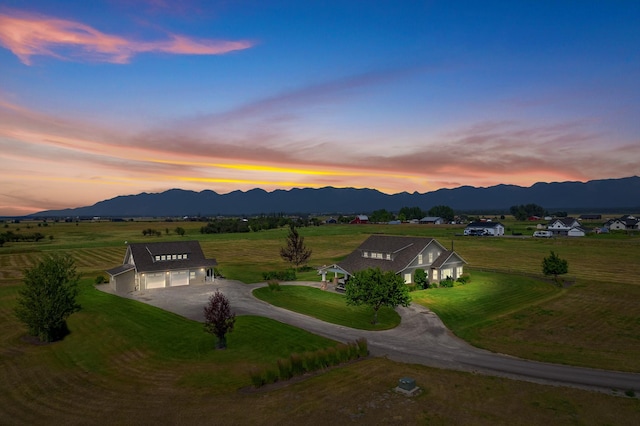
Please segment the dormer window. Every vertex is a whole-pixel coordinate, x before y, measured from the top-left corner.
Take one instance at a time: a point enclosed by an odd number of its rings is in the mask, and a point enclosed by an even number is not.
[[[156,255],[154,259],[156,261],[160,261],[160,255]]]
[[[389,254],[386,254],[386,260],[391,260],[391,254],[387,253]]]
[[[367,258],[368,256],[368,252],[366,251],[363,252],[363,257]]]

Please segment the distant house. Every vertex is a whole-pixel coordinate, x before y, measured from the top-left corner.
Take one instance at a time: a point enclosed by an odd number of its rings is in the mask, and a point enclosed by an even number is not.
[[[424,217],[418,221],[420,222],[418,223],[425,224],[441,224],[445,222],[443,218],[439,217]]]
[[[547,229],[552,232],[554,236],[585,236],[586,231],[578,220],[572,217],[566,217],[553,219],[548,223]]]
[[[470,235],[468,236],[477,235],[496,236],[500,236],[504,235],[504,226],[499,222],[479,221],[475,221],[477,222],[472,222],[467,225],[464,230],[464,235]]]
[[[636,230],[640,229],[640,221],[633,216],[629,215],[625,215],[618,218],[609,220],[603,225],[610,230]]]
[[[369,220],[368,216],[364,215],[357,215],[354,219],[349,222],[351,224],[366,224],[370,221]]]
[[[334,273],[333,280],[345,279],[358,271],[370,268],[379,268],[384,271],[391,271],[403,277],[405,283],[410,284],[414,282],[414,274],[416,270],[421,269],[425,271],[429,280],[438,282],[449,277],[456,279],[463,274],[466,261],[454,251],[448,250],[433,238],[379,235],[372,235],[340,263],[319,268],[319,272],[322,276],[322,281],[326,282],[328,273]]]
[[[583,214],[579,216],[580,221],[581,220],[600,220],[602,219],[602,215],[598,214]]]
[[[158,288],[200,284],[214,280],[213,268],[218,265],[215,259],[206,259],[198,241],[176,241],[173,242],[132,243],[128,245],[122,265],[113,268],[106,271],[110,276],[110,286],[113,291],[121,293]]]
[[[333,218],[334,217],[330,217],[325,220],[325,224],[336,224],[338,223],[337,219]]]
[[[567,236],[572,237],[583,237],[585,236],[587,231],[584,228],[580,227],[573,227],[567,231]]]

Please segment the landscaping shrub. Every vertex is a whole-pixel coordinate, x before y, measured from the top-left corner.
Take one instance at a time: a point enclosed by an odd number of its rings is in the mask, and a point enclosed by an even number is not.
[[[289,359],[285,359],[281,358],[277,360],[277,364],[279,373],[279,378],[282,380],[287,380],[294,376],[293,375],[291,364],[291,360]]]
[[[356,341],[345,344],[341,343],[334,347],[304,352],[302,355],[297,353],[292,353],[288,359],[277,359],[277,369],[269,368],[262,371],[255,369],[250,370],[251,383],[256,387],[259,387],[282,380],[287,380],[293,377],[302,375],[306,373],[341,364],[341,363],[369,355],[367,339],[361,338]]]
[[[291,367],[292,375],[296,376],[304,374],[305,370],[304,363],[304,359],[300,354],[294,353],[290,355]]]
[[[270,271],[262,273],[263,280],[267,281],[271,280],[288,281],[295,281],[297,278],[295,270],[290,268],[284,271]]]
[[[280,286],[279,281],[275,280],[271,280],[268,282],[268,286],[271,291],[281,291],[281,287]]]
[[[96,277],[94,282],[96,283],[94,284],[100,284],[108,282],[108,280],[102,275],[100,275]]]
[[[458,282],[464,285],[465,284],[469,283],[471,280],[470,275],[467,273],[465,273],[458,278],[457,281]]]
[[[254,387],[258,388],[263,386],[266,384],[265,379],[261,370],[257,369],[251,369],[250,372],[251,381],[254,386]]]
[[[315,371],[321,368],[317,352],[305,352],[303,355],[304,360],[305,370],[309,372]]]
[[[368,347],[368,343],[366,339],[367,338],[360,338],[356,340],[356,341],[358,348],[358,355],[361,357],[365,357],[369,355]]]
[[[444,280],[440,281],[439,286],[440,284],[440,287],[450,288],[454,286],[454,282],[452,278],[450,277],[448,277]]]

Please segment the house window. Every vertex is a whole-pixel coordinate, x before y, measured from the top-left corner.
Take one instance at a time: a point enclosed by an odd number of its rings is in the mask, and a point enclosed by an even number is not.
[[[177,259],[177,255],[175,254],[172,255],[172,260],[176,260]]]
[[[183,254],[183,259],[188,259],[188,255],[187,254]]]
[[[155,256],[155,261],[160,261],[160,256],[158,255]]]
[[[190,280],[192,280],[196,278],[196,272],[194,271],[190,271]]]
[[[391,254],[386,254],[386,260],[391,260]]]
[[[463,275],[463,266],[462,268],[461,266],[456,268],[456,276],[459,277]]]
[[[418,256],[418,264],[422,264],[423,262],[423,256],[424,255],[420,254]]]
[[[167,260],[166,257],[166,255],[162,255],[161,258],[161,260]]]
[[[368,257],[368,252],[364,251],[363,253],[363,257],[366,257],[364,258]]]
[[[433,252],[429,252],[428,256],[429,262],[429,263],[433,263]]]

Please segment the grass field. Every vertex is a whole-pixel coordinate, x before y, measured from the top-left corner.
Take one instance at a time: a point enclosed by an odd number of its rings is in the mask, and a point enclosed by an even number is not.
[[[385,307],[380,308],[378,312],[378,321],[375,325],[371,323],[374,313],[372,308],[365,306],[346,306],[344,295],[333,293],[310,287],[285,285],[280,287],[280,291],[273,291],[268,287],[264,287],[254,290],[253,294],[258,298],[269,303],[331,323],[364,330],[383,330],[393,328],[400,324],[400,317],[395,310]]]
[[[331,341],[264,318],[239,316],[236,330],[229,335],[229,349],[215,352],[213,338],[202,331],[202,325],[152,307],[93,290],[91,284],[95,276],[122,262],[126,242],[180,239],[171,230],[178,225],[188,230],[186,237],[200,240],[208,257],[216,257],[225,276],[247,282],[261,281],[261,272],[288,267],[278,256],[287,230],[268,231],[248,234],[199,235],[200,223],[165,223],[160,222],[82,223],[10,224],[8,229],[37,230],[48,237],[38,243],[8,244],[0,249],[0,424],[132,424],[194,424],[297,424],[301,422],[439,424],[636,424],[640,414],[640,399],[605,395],[396,363],[383,359],[372,359],[345,366],[280,389],[259,393],[243,390],[250,384],[249,371],[253,366],[271,366],[279,356],[333,345]],[[328,226],[300,229],[307,245],[313,249],[312,266],[340,261],[372,232],[432,236],[461,254],[471,265],[472,282],[466,286],[411,293],[414,299],[434,309],[457,334],[480,346],[520,356],[640,372],[640,287],[639,236],[616,235],[569,239],[535,240],[531,238],[458,238],[461,228],[428,226]],[[80,301],[84,309],[69,318],[70,335],[61,342],[39,346],[23,340],[25,331],[12,314],[24,268],[34,265],[41,253],[63,250],[71,254],[84,276]],[[520,274],[539,274],[541,261],[552,250],[568,260],[574,286],[561,290]],[[412,376],[425,391],[413,399],[391,392],[399,377]],[[143,238],[141,230],[151,227],[165,232],[161,238]],[[480,268],[491,268],[501,273],[480,272]],[[528,224],[512,224],[513,229],[525,228]],[[320,279],[312,272],[302,278]]]

